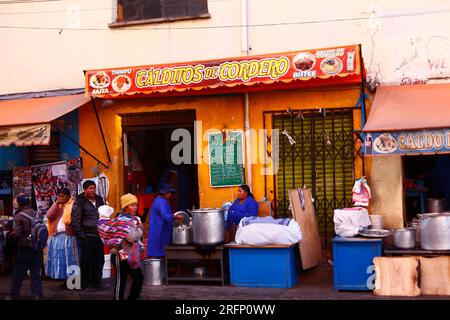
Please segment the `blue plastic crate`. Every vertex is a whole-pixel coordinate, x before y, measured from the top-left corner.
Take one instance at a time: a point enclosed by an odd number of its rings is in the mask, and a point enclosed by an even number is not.
[[[368,268],[373,265],[373,258],[382,255],[382,239],[351,238],[335,237],[333,240],[333,256],[334,286],[336,290],[362,290],[371,291],[372,289],[368,287],[368,280],[375,273]]]
[[[230,281],[232,286],[243,287],[289,288],[291,288],[297,284],[299,280],[299,268],[298,247],[294,245],[293,246],[281,248],[267,247],[229,247]]]

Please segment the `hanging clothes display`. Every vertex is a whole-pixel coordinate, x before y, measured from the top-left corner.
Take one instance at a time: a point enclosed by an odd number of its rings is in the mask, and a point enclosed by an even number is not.
[[[80,158],[75,158],[77,159],[72,159],[67,161],[68,171],[68,176],[69,184],[72,195],[72,196],[76,197],[78,193],[78,186],[82,180],[83,178],[82,163],[82,159]]]
[[[85,181],[89,180],[93,181],[96,185],[96,193],[103,198],[104,202],[107,203],[107,199],[109,191],[110,185],[110,184],[109,180],[107,176],[103,174],[90,178],[82,179],[78,185],[78,194],[80,194],[84,192],[82,186]]]

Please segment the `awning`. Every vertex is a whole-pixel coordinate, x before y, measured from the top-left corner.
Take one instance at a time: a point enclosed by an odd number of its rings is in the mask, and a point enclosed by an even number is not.
[[[382,86],[378,88],[367,123],[364,127],[366,154],[370,155],[383,154],[412,154],[435,153],[450,153],[450,84],[433,84],[431,85],[394,86]]]
[[[273,90],[330,85],[355,84],[361,82],[362,62],[360,58],[360,47],[356,45],[346,46],[252,56],[234,57],[226,59],[176,63],[167,65],[152,65],[91,70],[85,71],[85,79],[86,95],[103,98],[119,98],[144,95],[161,96],[212,94],[217,94],[263,90]]]
[[[0,146],[8,146],[14,144],[18,146],[43,145],[48,145],[50,142],[50,122],[74,110],[91,100],[82,94],[74,95],[29,99],[24,99],[0,101]]]

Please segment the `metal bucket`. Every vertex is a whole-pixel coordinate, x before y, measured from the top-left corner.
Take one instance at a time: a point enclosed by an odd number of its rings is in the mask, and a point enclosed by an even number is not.
[[[143,261],[142,263],[142,267],[144,278],[143,284],[147,286],[157,286],[164,285],[166,277],[165,262],[165,258],[151,258]]]

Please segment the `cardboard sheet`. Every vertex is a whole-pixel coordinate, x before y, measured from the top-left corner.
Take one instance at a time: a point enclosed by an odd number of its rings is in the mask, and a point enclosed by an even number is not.
[[[321,244],[317,221],[313,204],[311,190],[298,188],[300,189],[293,189],[289,190],[289,195],[294,219],[300,226],[303,238],[300,243],[299,247],[302,266],[303,269],[308,269],[319,265],[323,263]],[[304,201],[302,206],[301,195],[302,191]]]

